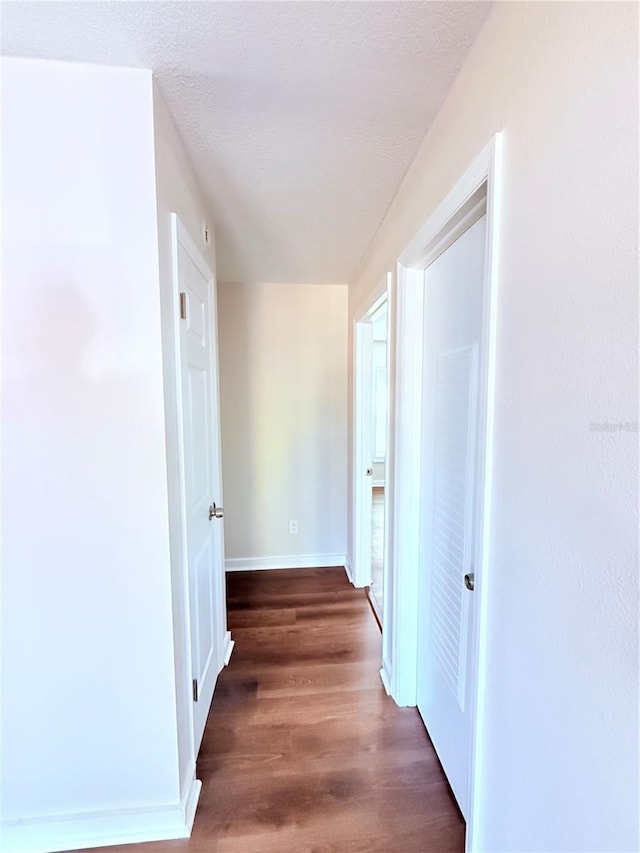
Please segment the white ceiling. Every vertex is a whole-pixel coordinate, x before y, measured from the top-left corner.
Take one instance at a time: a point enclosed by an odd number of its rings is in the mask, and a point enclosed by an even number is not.
[[[215,222],[221,281],[347,282],[373,237],[403,177],[491,7],[486,2],[236,2],[51,2],[40,2],[2,2],[2,50],[3,54],[153,68],[194,165]]]

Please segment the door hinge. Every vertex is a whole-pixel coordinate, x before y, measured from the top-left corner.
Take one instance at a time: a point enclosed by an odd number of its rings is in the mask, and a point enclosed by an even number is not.
[[[180,319],[187,319],[187,305],[186,292],[180,292],[179,296],[180,310]]]
[[[193,700],[194,702],[198,702],[198,683],[197,679],[193,679],[192,684],[193,696]]]

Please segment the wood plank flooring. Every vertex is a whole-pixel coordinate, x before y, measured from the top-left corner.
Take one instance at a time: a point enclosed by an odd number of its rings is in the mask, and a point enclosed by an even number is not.
[[[351,587],[342,568],[235,573],[228,576],[229,626],[236,643],[230,665],[221,673],[198,762],[198,774],[203,786],[191,840],[107,848],[122,853],[315,853],[391,853],[461,853],[464,848],[464,825],[416,709],[399,709],[384,692],[379,677],[381,636],[363,591]]]

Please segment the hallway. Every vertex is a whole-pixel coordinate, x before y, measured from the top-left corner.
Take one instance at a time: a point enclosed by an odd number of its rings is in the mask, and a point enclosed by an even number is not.
[[[0,849],[9,853],[370,853],[526,851],[640,852],[639,312],[640,2],[517,2],[438,0],[306,2],[0,0],[1,236],[1,374]],[[382,637],[365,586],[382,606]],[[368,500],[384,484],[386,508]]]
[[[464,825],[416,710],[398,708],[385,694],[378,674],[381,637],[363,591],[351,587],[342,568],[231,573],[228,577],[229,625],[236,643],[231,663],[221,672],[199,759],[197,774],[204,784],[191,840],[108,848],[115,853],[317,853],[325,852],[443,853],[464,850]]]

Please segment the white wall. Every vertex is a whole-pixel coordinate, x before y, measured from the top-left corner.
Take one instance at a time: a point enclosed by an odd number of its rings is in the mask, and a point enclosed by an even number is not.
[[[151,72],[24,60],[2,62],[3,366],[2,813],[5,820],[4,843],[11,851],[65,849],[102,840],[160,837],[179,831],[180,807],[173,644],[154,158]]]
[[[223,470],[225,501],[225,534],[227,565],[231,568],[272,564],[284,566],[315,562],[330,565],[346,554],[347,362],[347,287],[342,285],[266,284],[220,284],[218,292],[220,347]],[[289,535],[289,519],[299,520],[299,534]]]
[[[495,492],[491,565],[489,679],[480,784],[481,810],[476,848],[483,851],[625,851],[638,849],[638,490],[637,433],[592,431],[591,422],[632,422],[637,420],[638,144],[638,7],[634,4],[497,3],[429,134],[425,139],[350,290],[351,313],[397,259],[406,244],[495,132],[505,129],[504,218],[499,263]]]

